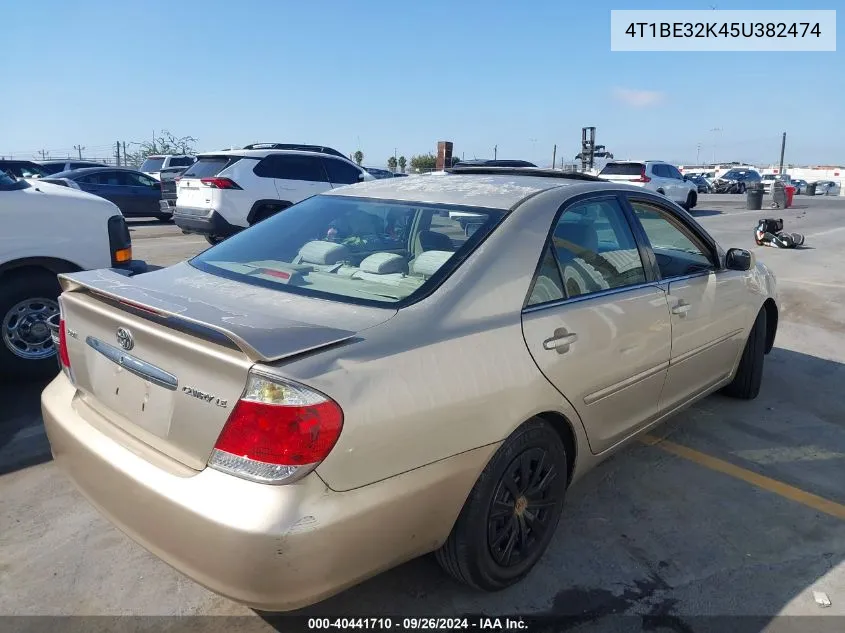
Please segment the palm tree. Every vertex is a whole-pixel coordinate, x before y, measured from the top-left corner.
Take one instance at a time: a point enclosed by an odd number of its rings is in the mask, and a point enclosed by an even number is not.
[[[397,160],[395,156],[390,156],[388,160],[387,159],[387,164],[388,168],[390,171],[395,173],[397,168]]]
[[[406,168],[407,162],[405,157],[404,156],[400,156],[398,160],[398,166],[402,173],[404,173]]]
[[[364,158],[364,154],[361,150],[357,150],[354,154],[354,161],[360,166],[362,163]]]

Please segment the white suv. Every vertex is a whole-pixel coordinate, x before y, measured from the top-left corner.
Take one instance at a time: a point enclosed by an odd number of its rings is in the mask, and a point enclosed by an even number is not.
[[[243,149],[200,154],[196,162],[185,171],[178,180],[176,208],[173,217],[176,224],[184,232],[204,235],[209,242],[214,244],[304,199],[337,187],[375,179],[368,172],[330,148],[313,146],[313,150],[257,149],[253,145]],[[268,144],[275,148],[281,144]]]
[[[668,163],[660,161],[613,161],[606,164],[599,174],[600,178],[616,183],[636,185],[662,194],[688,211],[697,205],[697,184],[687,181],[676,167]]]
[[[175,167],[187,167],[194,163],[196,157],[189,155],[158,155],[154,154],[146,157],[139,170],[140,171],[154,178],[159,179],[162,171]]]

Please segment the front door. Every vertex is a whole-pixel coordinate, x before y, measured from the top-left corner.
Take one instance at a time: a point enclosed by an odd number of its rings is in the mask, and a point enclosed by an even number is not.
[[[654,252],[662,286],[666,289],[672,324],[672,349],[670,366],[660,405],[661,411],[669,411],[724,379],[731,373],[744,344],[746,325],[749,321],[744,273],[739,271],[720,270],[717,252],[682,218],[670,209],[651,201],[640,201],[631,196],[631,205]]]
[[[645,269],[627,216],[616,196],[581,200],[566,208],[555,225],[523,316],[524,337],[533,358],[548,380],[566,397],[580,415],[593,453],[602,452],[657,418],[659,398],[669,365],[671,340],[670,321],[666,295]]]

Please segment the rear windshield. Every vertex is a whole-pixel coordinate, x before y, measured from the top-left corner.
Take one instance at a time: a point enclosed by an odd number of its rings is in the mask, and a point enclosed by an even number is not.
[[[147,158],[141,166],[140,171],[145,172],[155,172],[160,170],[163,166],[164,162],[164,158]]]
[[[205,178],[217,176],[222,171],[241,159],[241,157],[231,156],[222,156],[218,157],[204,157],[200,158],[187,169],[182,175],[185,178]]]
[[[171,157],[169,164],[170,166],[175,167],[190,166],[194,161],[194,159],[190,157]]]
[[[601,170],[600,175],[638,176],[642,173],[644,166],[638,163],[609,163]]]
[[[283,291],[351,302],[399,307],[415,301],[433,291],[489,233],[503,216],[501,211],[472,207],[432,205],[324,195],[317,195],[303,201],[205,251],[191,261],[192,265],[206,272],[248,283]]]

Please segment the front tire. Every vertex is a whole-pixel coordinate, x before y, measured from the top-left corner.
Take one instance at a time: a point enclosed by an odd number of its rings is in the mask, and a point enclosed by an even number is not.
[[[512,585],[526,576],[543,555],[553,537],[561,515],[568,478],[567,455],[561,438],[549,424],[539,419],[532,419],[521,426],[504,442],[479,476],[446,542],[435,554],[440,565],[447,573],[460,582],[485,591],[497,591]]]
[[[752,328],[747,341],[735,376],[732,382],[724,388],[723,392],[728,396],[748,400],[755,399],[758,395],[761,387],[766,341],[767,316],[765,308],[762,308],[759,313]]]
[[[59,371],[56,354],[47,320],[59,312],[58,299],[60,288],[56,276],[46,270],[20,274],[8,273],[9,279],[4,278],[0,290],[0,375],[28,379],[46,378],[56,375]]]
[[[213,246],[218,244],[222,242],[224,239],[223,237],[214,235],[206,235],[205,238],[208,243]]]

